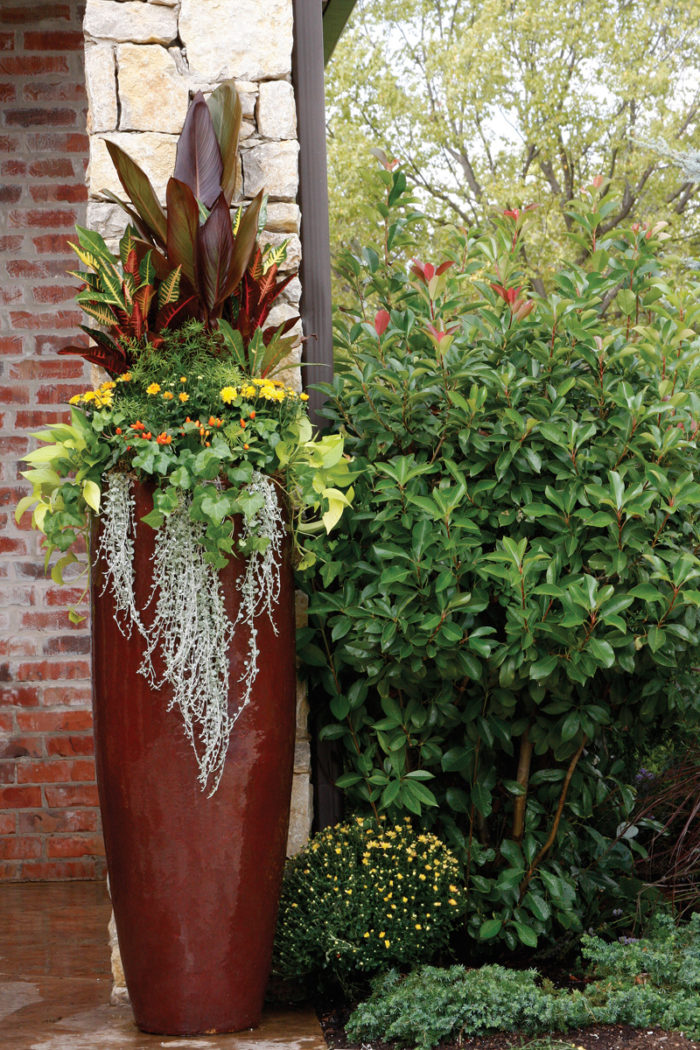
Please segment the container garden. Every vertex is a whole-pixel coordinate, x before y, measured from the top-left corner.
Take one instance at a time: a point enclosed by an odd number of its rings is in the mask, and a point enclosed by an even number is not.
[[[348,466],[339,437],[314,438],[301,392],[276,374],[294,344],[294,318],[275,328],[264,322],[290,278],[277,279],[285,247],[264,251],[257,242],[265,206],[262,195],[232,214],[240,107],[233,84],[226,83],[206,101],[198,93],[187,115],[163,209],[144,173],[117,145],[107,143],[127,196],[128,224],[115,255],[96,232],[78,228],[78,304],[99,327],[84,326],[93,344],[65,348],[107,371],[100,386],[73,396],[70,421],[35,435],[43,444],[27,456],[32,493],[18,504],[17,517],[31,508],[33,525],[41,530],[55,581],[84,570],[92,603],[94,710],[97,775],[115,918],[128,989],[138,1025],[146,1031],[177,1035],[233,1031],[254,1026],[259,1018],[271,952],[286,840],[294,742],[293,562],[300,568],[312,562],[301,542],[306,531],[333,528],[350,496]]]

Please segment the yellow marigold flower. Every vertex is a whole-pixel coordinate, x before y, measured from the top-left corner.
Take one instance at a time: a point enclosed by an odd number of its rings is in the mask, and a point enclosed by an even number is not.
[[[82,401],[82,394],[75,394],[70,398],[68,403],[73,405],[78,404]]]
[[[183,403],[187,402],[189,400],[189,396],[186,392],[181,392],[178,396],[179,401]]]
[[[165,391],[163,394],[163,399],[166,400],[170,400],[174,399],[174,395],[173,392],[169,391]]]
[[[231,386],[226,386],[220,390],[220,397],[226,404],[230,404],[238,397],[238,392],[236,388]]]
[[[162,390],[159,384],[153,381],[146,389],[146,393],[150,395],[155,395],[157,394]]]
[[[82,399],[86,404],[96,399],[96,393],[93,391],[87,391],[82,395]]]
[[[369,932],[365,932],[363,935],[364,938],[367,939],[370,937],[370,933]]]
[[[183,383],[187,382],[187,377],[185,376],[181,376],[180,378],[180,382]]]
[[[457,901],[453,898],[451,898],[448,900],[448,904],[452,906],[456,906],[457,905]]]
[[[420,923],[416,923],[415,925],[415,929],[417,930],[421,930],[422,929],[422,925]]]
[[[385,936],[385,931],[381,931],[378,935],[380,939],[383,939]]]
[[[309,395],[303,393],[298,396],[300,396],[300,400],[304,401],[308,401],[309,399]]]
[[[388,949],[390,946],[390,941],[387,939],[385,939],[384,943],[386,948]]]
[[[117,382],[127,382],[131,381],[132,376],[130,372],[126,372],[117,377]]]

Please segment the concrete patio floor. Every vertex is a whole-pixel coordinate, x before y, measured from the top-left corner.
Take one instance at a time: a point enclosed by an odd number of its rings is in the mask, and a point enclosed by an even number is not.
[[[5,1050],[154,1050],[159,1047],[189,1050],[327,1050],[320,1028],[313,1011],[267,1011],[258,1030],[228,1036],[183,1038],[146,1035],[136,1029],[128,1005],[110,1006],[111,981],[107,935],[110,908],[104,884],[91,882],[0,884],[0,1049]]]

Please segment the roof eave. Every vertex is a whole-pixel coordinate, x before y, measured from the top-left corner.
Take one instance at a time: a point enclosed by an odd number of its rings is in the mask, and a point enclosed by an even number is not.
[[[345,26],[355,5],[356,0],[324,0],[323,9],[324,64],[328,63]]]

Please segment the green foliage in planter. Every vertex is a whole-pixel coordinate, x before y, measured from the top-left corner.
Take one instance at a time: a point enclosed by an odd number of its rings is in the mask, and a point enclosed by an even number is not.
[[[469,934],[484,941],[500,937],[511,947],[593,922],[604,901],[637,892],[632,863],[638,827],[628,823],[634,800],[630,759],[639,748],[699,714],[692,669],[697,664],[700,593],[697,420],[700,407],[700,309],[697,284],[670,284],[663,273],[662,229],[636,228],[601,237],[600,227],[614,202],[587,190],[570,210],[571,233],[582,259],[558,272],[546,297],[525,291],[520,236],[528,215],[510,211],[481,232],[456,233],[453,254],[438,265],[416,259],[407,270],[401,262],[410,246],[411,204],[402,172],[382,171],[387,196],[378,209],[382,246],[344,255],[340,266],[357,306],[335,318],[340,372],[328,389],[327,415],[361,470],[353,509],[334,541],[318,554],[323,565],[310,594],[310,627],[302,637],[302,656],[319,693],[327,697],[324,736],[340,742],[346,770],[338,782],[353,809],[399,815],[407,810],[441,826],[466,864],[470,897]]]
[[[327,829],[314,836],[306,848],[287,863],[281,900],[272,971],[283,978],[330,977],[345,985],[358,977],[397,964],[409,964],[418,958],[429,960],[445,949],[465,906],[462,873],[454,856],[435,836],[414,831],[408,819],[392,827],[385,820],[359,819]]]
[[[655,1026],[681,1030],[692,1039],[700,1036],[700,915],[695,914],[687,926],[677,929],[669,918],[662,917],[648,939],[607,944],[595,937],[584,937],[583,955],[590,962],[595,979],[581,991],[569,992],[540,981],[536,970],[515,971],[494,964],[469,971],[458,965],[447,970],[423,966],[404,978],[395,969],[375,981],[371,997],[354,1011],[346,1030],[356,1040],[395,1039],[403,1046],[427,1050],[443,1039],[460,1039],[499,1030],[534,1032],[564,1030],[596,1023],[618,1023],[641,1027]]]

